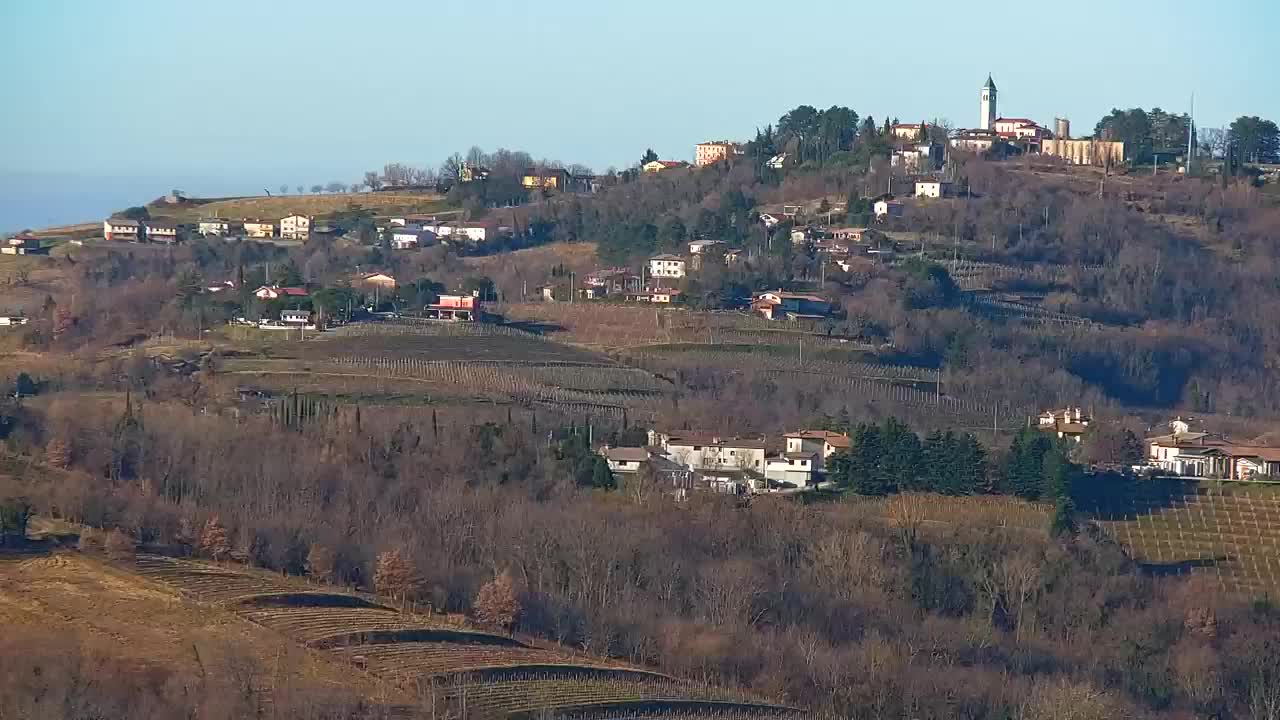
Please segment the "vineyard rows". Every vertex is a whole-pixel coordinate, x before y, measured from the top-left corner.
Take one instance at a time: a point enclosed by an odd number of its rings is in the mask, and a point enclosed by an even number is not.
[[[971,307],[990,316],[1009,318],[1037,324],[1049,324],[1084,327],[1094,325],[1093,321],[1083,317],[1052,311],[1031,304],[980,298],[970,300]]]
[[[677,703],[695,701],[733,704],[741,710],[757,709],[774,717],[791,712],[788,708],[768,705],[726,690],[673,680],[615,677],[605,678],[577,672],[541,672],[516,675],[502,680],[453,685],[445,691],[454,708],[465,707],[468,714],[475,713],[482,717],[504,717],[517,713],[575,708],[584,708],[613,703],[640,703],[653,701]]]
[[[1273,493],[1254,489],[1210,489],[1194,487],[1164,498],[1137,498],[1122,508],[1107,506],[1099,508],[1095,522],[1126,548],[1134,559],[1158,571],[1207,576],[1225,591],[1248,593],[1273,592],[1280,588],[1280,502]]]
[[[568,652],[532,647],[510,638],[434,622],[434,618],[404,614],[373,604],[368,597],[339,591],[322,592],[304,583],[248,570],[152,555],[138,555],[135,569],[142,576],[170,585],[186,596],[208,602],[221,602],[246,619],[388,679],[422,688],[424,679],[430,684],[432,706],[444,702],[442,718],[506,717],[511,713],[530,713],[556,709],[589,711],[609,703],[640,703],[656,717],[731,717],[683,713],[692,706],[698,714],[707,711],[704,700],[723,704],[723,709],[759,717],[779,717],[792,711],[756,701],[734,692],[701,686],[605,659],[576,657]],[[650,701],[669,703],[672,714]]]
[[[348,337],[395,336],[402,335],[452,337],[517,337],[531,339],[544,339],[541,335],[509,326],[490,323],[454,323],[403,318],[396,321],[356,323],[342,326],[328,330],[316,336],[318,340]]]
[[[812,358],[801,361],[799,355],[781,354],[769,352],[719,352],[712,350],[681,350],[673,352],[637,351],[628,354],[628,358],[633,359],[641,366],[687,368],[709,368],[731,370],[771,370],[840,377],[936,383],[940,378],[940,372],[933,369],[913,366],[835,361]]]
[[[559,666],[566,670],[606,670],[636,672],[640,674],[650,675],[625,665],[611,663],[606,660],[576,658],[563,652],[531,647],[519,647],[437,642],[406,642],[334,648],[331,652],[353,662],[357,658],[370,671],[390,677],[399,676],[442,676],[496,669],[507,669],[536,666]]]

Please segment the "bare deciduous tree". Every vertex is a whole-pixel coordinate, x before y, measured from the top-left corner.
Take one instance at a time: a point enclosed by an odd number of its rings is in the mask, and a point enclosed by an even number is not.
[[[484,623],[510,630],[519,614],[521,607],[516,594],[513,581],[509,573],[504,571],[482,587],[476,596],[474,610],[476,618]]]
[[[231,545],[227,530],[221,523],[217,516],[213,516],[206,522],[200,535],[199,544],[200,550],[207,556],[217,561],[224,559],[230,554]]]
[[[395,598],[405,598],[413,586],[413,568],[398,550],[394,549],[380,553],[377,557],[373,580],[375,590],[379,593]]]
[[[326,583],[332,582],[334,576],[336,560],[335,553],[328,547],[319,543],[311,543],[306,560],[306,573],[317,582]]]

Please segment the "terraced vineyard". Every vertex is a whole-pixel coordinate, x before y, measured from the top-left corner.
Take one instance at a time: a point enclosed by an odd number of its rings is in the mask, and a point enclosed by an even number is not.
[[[1225,591],[1255,595],[1280,591],[1280,488],[1240,483],[1202,483],[1166,480],[1139,481],[1101,497],[1085,499],[1080,508],[1095,514],[1097,524],[1128,549],[1132,556],[1153,573],[1207,576]]]
[[[314,586],[298,580],[239,567],[140,554],[133,569],[142,576],[164,584],[197,601],[216,604],[260,626],[271,629],[338,662],[347,663],[419,695],[422,716],[446,719],[571,716],[585,718],[651,717],[656,718],[797,718],[796,710],[733,691],[696,684],[609,659],[578,656],[557,647],[537,647],[507,636],[482,631],[442,616],[402,613],[371,596]]]

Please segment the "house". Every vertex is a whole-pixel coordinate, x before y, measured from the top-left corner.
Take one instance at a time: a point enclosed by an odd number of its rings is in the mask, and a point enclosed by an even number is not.
[[[1029,140],[1040,140],[1048,137],[1052,134],[1048,129],[1040,126],[1034,121],[1026,118],[997,118],[993,124],[993,129],[996,134],[1006,139]]]
[[[666,455],[676,462],[694,471],[722,470],[735,471],[747,470],[762,474],[765,464],[765,442],[763,438],[744,438],[722,437],[706,433],[682,432],[669,434],[651,432],[650,444],[661,448]]]
[[[270,238],[275,236],[275,222],[266,220],[256,219],[245,219],[243,222],[244,235],[249,238]]]
[[[39,239],[31,236],[19,235],[8,239],[6,246],[0,247],[0,251],[4,254],[16,255],[48,254],[48,249],[44,247]]]
[[[1164,435],[1146,438],[1148,464],[1177,475],[1208,476],[1213,462],[1207,451],[1227,444],[1223,438],[1204,432],[1193,432],[1185,421],[1178,419],[1169,423],[1171,433]]]
[[[947,181],[935,180],[922,180],[915,182],[915,197],[936,198],[941,198],[950,197],[952,193],[952,183]]]
[[[766,166],[772,169],[779,170],[784,168],[788,157],[788,153],[779,153],[770,158],[766,163]]]
[[[835,255],[847,255],[850,251],[850,241],[831,238],[823,238],[814,242],[813,247],[815,251],[826,254]]]
[[[913,140],[921,139],[921,132],[926,126],[922,123],[911,124],[907,123],[898,123],[891,126],[890,130],[893,137],[898,139]]]
[[[648,259],[648,274],[655,278],[682,278],[686,276],[686,261],[681,257],[670,254],[661,254]]]
[[[760,213],[759,218],[766,228],[772,229],[778,225],[792,219],[780,213],[767,212],[765,213]]]
[[[787,484],[800,488],[808,487],[816,483],[818,468],[818,455],[810,452],[788,452],[768,459],[765,470],[765,479],[770,482]]]
[[[543,169],[533,168],[528,168],[522,176],[521,183],[524,188],[530,190],[549,190],[564,191],[568,188],[570,177],[568,171],[560,168],[547,168]]]
[[[949,141],[952,149],[981,153],[989,151],[1000,137],[993,130],[974,129],[961,131]]]
[[[867,228],[863,227],[842,227],[832,229],[829,231],[833,239],[838,241],[853,242],[862,242],[867,232]]]
[[[1090,417],[1083,414],[1080,407],[1068,407],[1060,411],[1052,410],[1044,412],[1039,416],[1037,428],[1043,432],[1055,434],[1057,438],[1069,440],[1075,442],[1081,442],[1087,428],[1092,421]]]
[[[944,146],[936,143],[924,143],[915,146],[894,150],[891,156],[891,167],[898,168],[909,173],[931,172],[941,167],[944,159]]]
[[[477,298],[467,295],[440,295],[435,303],[428,305],[424,310],[424,315],[427,319],[448,321],[469,322],[478,320],[481,313],[480,304]]]
[[[148,241],[155,242],[173,244],[178,241],[179,231],[179,224],[171,222],[156,220],[149,220],[144,223],[146,237]]]
[[[873,208],[875,216],[878,220],[883,218],[902,217],[903,213],[903,203],[887,199],[882,199],[875,202]]]
[[[280,235],[282,238],[306,240],[309,236],[312,222],[312,217],[296,214],[291,214],[279,220]]]
[[[207,286],[206,286],[205,291],[211,294],[215,294],[227,291],[235,290],[237,286],[232,280],[227,280],[222,282]]]
[[[640,277],[633,274],[626,268],[618,268],[607,268],[591,272],[584,277],[583,282],[585,288],[598,290],[602,294],[607,294],[611,292],[620,292],[630,289],[640,289]]]
[[[228,236],[232,234],[233,229],[233,225],[230,220],[219,218],[206,218],[198,221],[197,228],[197,232],[203,236]]]
[[[726,160],[740,152],[738,146],[734,143],[722,140],[700,143],[695,148],[695,163],[699,168],[721,161]]]
[[[626,447],[610,447],[606,446],[597,451],[606,461],[610,470],[615,473],[630,474],[638,473],[644,464],[650,460],[650,453],[646,448]]]
[[[305,288],[295,287],[265,286],[265,284],[254,291],[254,296],[261,300],[274,300],[282,298],[296,298],[307,297],[309,294]]]
[[[388,274],[380,272],[372,272],[362,274],[354,278],[353,284],[374,288],[395,290],[397,283],[395,278]]]
[[[414,226],[388,228],[391,247],[398,250],[410,250],[433,243],[436,239],[435,232]]]
[[[648,288],[650,289],[627,290],[625,296],[628,301],[637,302],[645,302],[657,304],[669,304],[679,301],[682,294],[680,290],[664,288]]]
[[[725,244],[720,240],[694,240],[689,243],[689,253],[692,255],[698,255],[702,254],[704,250]]]
[[[727,266],[735,266],[744,256],[744,251],[740,249],[730,249],[724,253],[724,261]]]
[[[138,221],[126,218],[112,217],[103,222],[103,235],[106,240],[114,240],[136,242],[143,236],[144,230]]]
[[[808,454],[816,456],[816,468],[820,470],[824,469],[826,460],[837,452],[846,451],[850,448],[850,439],[848,435],[832,431],[822,430],[804,430],[790,433],[784,436],[786,444],[786,454]]]
[[[489,169],[482,166],[473,166],[469,163],[464,161],[459,168],[458,177],[458,181],[462,183],[468,183],[480,180],[487,180],[492,172]]]
[[[752,310],[759,313],[770,320],[785,318],[793,320],[798,319],[816,319],[828,316],[831,311],[831,303],[822,297],[810,294],[786,292],[779,289],[757,293],[752,303]]]
[[[432,225],[425,225],[423,228],[434,233],[440,238],[474,242],[483,242],[495,238],[498,230],[491,223],[479,221],[471,222],[439,223]]]
[[[24,325],[28,324],[29,320],[26,316],[0,316],[0,326]]]
[[[285,324],[292,325],[309,325],[311,318],[311,314],[310,310],[292,309],[281,310],[280,317],[280,321]]]
[[[666,170],[687,167],[688,163],[682,161],[654,160],[644,164],[641,168],[644,173],[658,173]]]

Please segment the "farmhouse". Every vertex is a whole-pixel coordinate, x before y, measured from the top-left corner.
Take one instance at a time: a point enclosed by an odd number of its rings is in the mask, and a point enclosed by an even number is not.
[[[639,472],[641,466],[649,460],[650,454],[646,448],[626,447],[611,447],[605,446],[598,452],[606,461],[610,470],[615,473],[633,474]]]
[[[766,228],[772,228],[790,219],[781,213],[766,212],[764,213],[760,213],[759,218]]]
[[[648,268],[649,276],[657,278],[683,278],[686,274],[686,261],[677,255],[667,254],[660,254],[649,259]]]
[[[424,226],[428,230],[434,232],[438,237],[462,240],[474,242],[483,242],[492,239],[496,236],[496,229],[491,223],[483,222],[455,222]]]
[[[296,239],[307,239],[310,233],[312,217],[296,214],[291,214],[279,220],[280,234],[281,238]]]
[[[1055,434],[1057,438],[1081,443],[1087,428],[1091,422],[1091,418],[1083,414],[1080,407],[1068,407],[1060,411],[1051,410],[1040,414],[1038,421],[1038,429],[1043,432]]]
[[[793,320],[798,319],[818,319],[828,316],[831,311],[831,303],[818,295],[787,292],[779,289],[758,293],[752,303],[752,310],[771,320],[785,318]]]
[[[689,243],[689,253],[692,255],[698,255],[702,254],[704,250],[720,245],[724,245],[724,242],[720,240],[694,240]]]
[[[243,221],[243,227],[245,236],[251,238],[270,238],[275,236],[275,221],[256,219],[247,219]]]
[[[850,446],[850,439],[848,435],[832,431],[820,430],[804,430],[785,434],[786,448],[786,454],[814,454],[817,458],[817,468],[822,469],[824,461],[836,452],[847,450]]]
[[[1000,137],[992,130],[975,129],[962,131],[950,140],[950,145],[954,149],[980,153],[989,151]]]
[[[138,241],[144,232],[139,222],[131,219],[118,217],[111,217],[103,222],[103,235],[106,240],[130,241],[134,242]]]

